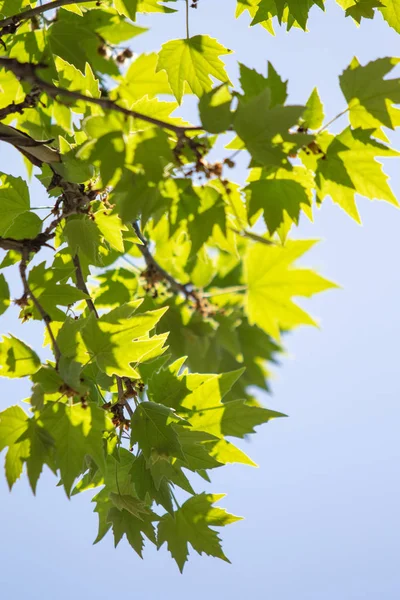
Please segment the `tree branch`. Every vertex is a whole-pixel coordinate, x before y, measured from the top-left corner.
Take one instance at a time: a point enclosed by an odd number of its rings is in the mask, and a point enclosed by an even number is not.
[[[206,318],[213,313],[213,308],[201,291],[195,288],[191,283],[183,284],[178,281],[157,262],[151,253],[149,249],[148,241],[143,235],[137,222],[133,222],[132,225],[137,236],[142,243],[137,245],[145,260],[147,267],[150,281],[153,274],[158,278],[166,281],[174,294],[182,294],[186,300],[192,302],[196,311]]]
[[[0,57],[0,65],[13,72],[16,77],[20,80],[25,81],[39,88],[51,97],[62,96],[71,98],[75,100],[79,100],[100,106],[104,109],[114,111],[149,123],[156,126],[173,132],[182,138],[189,131],[203,131],[203,127],[199,126],[178,126],[138,112],[124,108],[108,98],[94,98],[83,94],[79,92],[58,87],[45,81],[36,74],[36,70],[42,68],[46,68],[46,64],[20,63],[17,59]]]
[[[96,317],[98,320],[99,316],[93,301],[90,296],[83,274],[79,257],[78,255],[74,255],[73,262],[75,267],[75,271],[77,283],[77,288],[81,291],[87,295],[86,303],[88,308]],[[131,418],[133,414],[133,411],[126,398],[123,387],[123,378],[119,376],[116,376],[117,385],[118,391],[118,402],[121,406],[125,406]]]
[[[75,272],[77,283],[77,288],[81,291],[87,295],[86,302],[88,309],[95,314],[96,318],[99,318],[99,316],[95,306],[90,296],[83,274],[79,257],[78,255],[75,255],[73,259],[73,263],[75,267]]]
[[[9,33],[14,33],[17,27],[24,21],[48,11],[64,6],[74,4],[79,4],[87,2],[91,2],[94,0],[55,0],[55,1],[35,7],[6,18],[0,21],[0,25],[1,29],[8,28],[11,30],[0,31],[0,36]],[[9,27],[10,25],[14,27],[14,31]]]
[[[21,278],[23,285],[25,297],[30,297],[35,307],[39,313],[46,326],[52,345],[57,366],[61,357],[61,353],[50,324],[51,322],[51,317],[42,306],[32,291],[29,285],[26,274],[27,268],[27,264],[29,256],[29,253],[25,248],[22,253],[22,257],[19,268]]]
[[[31,93],[26,95],[24,100],[22,102],[18,103],[13,102],[9,105],[1,109],[0,110],[0,121],[5,118],[11,114],[17,113],[22,114],[25,109],[35,107],[38,101],[39,94],[41,93],[40,90],[32,89]]]
[[[132,225],[137,236],[142,243],[137,245],[145,260],[147,267],[157,273],[166,281],[167,281],[172,291],[176,293],[181,293],[188,299],[195,299],[196,293],[191,285],[192,284],[183,284],[179,282],[172,276],[158,263],[150,252],[147,239],[143,235],[137,222],[133,222]]]

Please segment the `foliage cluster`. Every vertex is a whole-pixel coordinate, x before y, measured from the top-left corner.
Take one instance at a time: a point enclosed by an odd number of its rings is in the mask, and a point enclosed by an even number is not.
[[[16,300],[22,323],[40,320],[44,329],[44,356],[14,336],[3,336],[0,346],[0,377],[31,379],[32,389],[24,410],[18,403],[0,413],[0,450],[5,448],[5,472],[10,489],[25,468],[34,494],[44,466],[58,475],[68,497],[98,487],[93,499],[99,519],[98,542],[111,528],[116,545],[124,535],[141,557],[145,537],[159,547],[165,543],[182,571],[189,548],[226,560],[216,529],[239,519],[214,505],[222,496],[196,492],[202,477],[208,483],[211,470],[229,463],[255,464],[232,440],[252,434],[255,427],[282,415],[259,405],[256,389],[268,390],[269,366],[281,352],[281,333],[315,322],[293,299],[311,296],[335,285],[313,271],[295,265],[315,241],[290,239],[290,231],[328,197],[359,222],[355,194],[398,204],[377,157],[396,157],[399,153],[389,146],[388,133],[400,124],[400,79],[387,77],[400,60],[388,56],[362,66],[355,57],[338,79],[344,97],[343,111],[327,124],[320,95],[315,87],[305,106],[287,104],[287,84],[269,62],[266,75],[240,63],[240,85],[232,85],[222,57],[232,51],[206,34],[189,36],[190,19],[206,0],[54,0],[46,4],[17,0],[0,0],[0,137],[2,152],[8,142],[23,154],[29,177],[37,177],[48,193],[51,211],[41,219],[31,202],[26,180],[0,173],[0,248],[4,251],[0,269],[0,312],[10,307],[9,277],[18,272],[23,292]],[[236,15],[274,34],[274,27],[306,29],[310,10],[324,8],[324,0],[237,0]],[[147,30],[139,25],[142,13],[161,12],[166,21],[174,11],[182,11],[182,38],[168,41],[154,53],[133,56],[128,41]],[[400,33],[400,0],[336,0],[356,25],[381,13],[390,26]],[[198,120],[194,125],[175,115],[185,95],[198,96]],[[249,155],[248,180],[242,187],[229,178],[239,152]],[[328,130],[339,116],[348,121],[337,135]]]

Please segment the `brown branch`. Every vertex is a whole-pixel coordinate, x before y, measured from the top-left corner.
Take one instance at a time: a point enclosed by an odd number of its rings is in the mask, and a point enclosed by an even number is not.
[[[77,288],[81,291],[87,295],[86,302],[88,308],[96,317],[98,320],[99,316],[93,301],[90,296],[83,274],[79,257],[78,255],[74,255],[73,261],[75,268],[75,272],[77,283]],[[118,404],[126,407],[128,413],[132,418],[133,411],[128,402],[125,396],[123,385],[123,378],[119,376],[116,376],[117,385],[118,389]]]
[[[2,29],[0,32],[0,36],[9,33],[14,33],[16,29],[22,22],[31,18],[42,14],[45,12],[64,6],[72,4],[79,4],[94,1],[92,0],[55,0],[55,1],[35,7],[6,18],[0,21],[0,26]],[[3,29],[7,29],[4,32]]]
[[[0,121],[5,118],[11,114],[17,113],[22,114],[25,109],[34,107],[37,105],[39,94],[41,93],[40,90],[32,89],[31,93],[26,95],[24,100],[22,102],[18,103],[13,102],[9,105],[0,109]]]
[[[157,273],[166,281],[167,281],[171,289],[175,293],[181,293],[188,299],[193,298],[196,293],[191,284],[183,284],[179,282],[162,267],[154,258],[149,249],[148,241],[143,235],[137,222],[133,222],[132,225],[137,236],[142,243],[137,245],[145,260],[147,267]]]
[[[189,131],[203,131],[203,127],[199,126],[180,126],[169,123],[135,111],[124,108],[108,98],[96,98],[90,97],[78,92],[58,87],[45,81],[36,74],[36,70],[42,68],[46,68],[46,64],[20,63],[17,59],[0,57],[0,65],[13,72],[16,77],[21,81],[25,81],[39,88],[51,97],[62,96],[94,104],[101,107],[106,110],[110,110],[138,119],[156,126],[173,132],[181,138]]]
[[[123,378],[117,376],[118,399],[118,403],[122,406],[125,406],[130,417],[132,418],[133,414],[133,411],[126,398],[125,395],[123,387]]]
[[[96,318],[99,318],[99,316],[95,306],[90,296],[83,274],[79,257],[78,255],[75,255],[73,259],[73,263],[75,267],[75,272],[77,284],[77,288],[85,294],[87,295],[87,298],[85,299],[88,309],[95,314]]]
[[[55,206],[52,211],[56,216],[44,231],[40,233],[34,238],[15,239],[13,238],[4,238],[0,237],[0,248],[6,251],[13,250],[20,252],[22,256],[29,256],[30,253],[38,253],[42,247],[48,247],[53,250],[55,249],[47,243],[55,237],[55,230],[62,220],[73,214],[84,213],[90,198],[78,184],[72,184],[63,180],[56,173],[54,182],[50,187],[60,186],[63,190],[63,193],[57,201]],[[62,201],[63,207],[60,212],[58,208]]]
[[[213,308],[201,291],[197,289],[190,283],[183,284],[178,281],[157,262],[150,251],[147,239],[143,235],[137,222],[133,222],[132,225],[137,236],[142,243],[137,245],[147,265],[148,273],[143,274],[144,276],[148,275],[150,281],[153,274],[159,279],[166,281],[171,291],[176,294],[182,294],[186,300],[192,302],[196,311],[205,317],[209,316],[213,312]]]
[[[19,268],[21,278],[23,285],[25,297],[30,297],[35,307],[39,313],[46,326],[52,345],[57,366],[61,357],[61,353],[53,332],[50,324],[51,322],[51,317],[42,306],[31,289],[28,282],[26,274],[27,268],[27,264],[29,257],[29,253],[25,248],[22,253],[22,256]]]

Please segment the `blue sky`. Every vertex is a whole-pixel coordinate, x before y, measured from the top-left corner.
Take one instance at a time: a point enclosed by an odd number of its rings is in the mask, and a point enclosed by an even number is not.
[[[220,504],[246,519],[223,530],[224,547],[233,564],[193,555],[182,576],[164,548],[159,552],[149,547],[142,562],[124,541],[114,550],[111,536],[92,547],[98,522],[88,493],[69,501],[50,473],[40,479],[35,499],[24,479],[17,483],[11,495],[1,477],[0,550],[0,590],[6,600],[87,598],[108,599],[114,594],[144,600],[172,597],[177,600],[225,597],[238,600],[249,594],[255,599],[292,600],[397,600],[400,596],[398,568],[400,518],[398,508],[400,496],[398,424],[400,417],[398,362],[400,273],[398,268],[400,212],[388,204],[359,200],[362,228],[328,200],[317,213],[314,224],[303,221],[295,236],[323,239],[304,261],[344,287],[307,301],[306,307],[321,320],[321,329],[300,329],[286,339],[287,355],[275,373],[272,397],[263,398],[268,406],[290,414],[290,418],[275,421],[264,427],[243,447],[260,466],[255,469],[232,465],[214,473],[212,490],[229,494]],[[208,33],[236,52],[227,62],[235,75],[237,59],[264,72],[269,59],[281,75],[289,80],[290,103],[303,103],[317,84],[329,118],[345,107],[337,77],[355,54],[362,62],[396,54],[400,38],[379,18],[357,28],[331,0],[325,14],[314,8],[307,32],[278,30],[275,39],[260,28],[247,28],[246,18],[233,20],[234,0],[200,0],[198,11],[191,11],[191,34]],[[133,52],[157,49],[164,40],[184,35],[184,12],[176,16],[143,18],[142,23],[152,25],[152,31],[132,41]],[[42,328],[28,324],[21,330],[15,318],[1,318],[1,331],[11,331],[36,346]],[[1,409],[28,395],[22,383],[1,380]],[[20,158],[4,144],[0,146],[1,169],[24,175]],[[395,194],[399,196],[400,176],[397,162],[385,162]],[[45,203],[38,186],[33,186],[34,202]],[[239,166],[234,176],[240,182],[244,170]],[[13,295],[19,296],[19,282],[14,282]],[[395,145],[400,146],[400,135],[391,136]],[[184,114],[193,114],[190,101]],[[347,124],[344,116],[337,128]]]

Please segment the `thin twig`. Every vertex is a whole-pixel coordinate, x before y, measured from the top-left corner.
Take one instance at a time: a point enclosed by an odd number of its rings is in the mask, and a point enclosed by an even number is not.
[[[125,398],[123,386],[123,378],[119,376],[116,377],[117,382],[118,394],[118,403],[123,406],[125,406],[130,417],[132,418],[133,414],[133,411],[126,398]]]
[[[138,112],[124,108],[108,98],[94,98],[83,94],[79,92],[58,87],[45,81],[36,74],[36,70],[42,68],[46,68],[47,65],[28,63],[20,63],[17,59],[0,57],[0,65],[13,72],[16,77],[21,81],[25,81],[39,88],[51,97],[63,96],[97,105],[106,110],[116,111],[120,113],[149,123],[156,126],[173,132],[180,137],[184,137],[186,132],[191,131],[202,131],[205,129],[200,126],[178,126]]]
[[[236,285],[238,286],[233,286],[221,289],[218,290],[214,292],[210,291],[202,294],[203,298],[210,298],[216,296],[217,296],[234,293],[238,293],[247,291],[248,287],[245,285]]]
[[[143,235],[137,222],[133,222],[132,225],[135,232],[142,244],[137,244],[137,246],[144,258],[147,266],[155,271],[166,281],[167,281],[171,289],[176,293],[180,293],[184,294],[186,298],[190,298],[195,293],[190,284],[183,284],[179,282],[172,276],[158,263],[150,252],[147,239]]]
[[[10,25],[16,26],[17,27],[24,21],[48,11],[64,6],[74,4],[78,4],[90,2],[94,0],[53,0],[55,1],[46,4],[37,6],[8,17],[0,21],[0,27],[4,28]],[[3,33],[11,33],[7,31]]]
[[[73,263],[75,267],[75,272],[77,284],[77,288],[85,294],[86,294],[87,298],[85,299],[88,309],[95,314],[96,318],[99,318],[99,316],[95,306],[90,296],[83,274],[79,257],[78,255],[75,255],[73,259]]]
[[[338,114],[319,129],[316,135],[318,135],[328,128],[328,127],[342,116],[347,113],[350,109],[350,107],[348,107],[339,113]]]
[[[80,261],[79,256],[75,254],[73,261],[75,268],[75,272],[77,283],[77,288],[81,291],[87,295],[87,297],[85,300],[88,308],[96,317],[98,320],[99,316],[97,310],[91,298],[84,278]],[[133,411],[124,395],[123,382],[123,378],[119,376],[116,376],[117,385],[118,391],[118,402],[121,406],[125,406],[131,418],[133,414]]]
[[[26,95],[23,101],[19,103],[13,102],[9,105],[0,109],[0,121],[5,118],[11,114],[17,113],[22,114],[25,109],[31,108],[35,107],[38,101],[38,95],[37,91],[33,90],[32,93]]]
[[[61,353],[50,324],[51,322],[51,317],[42,306],[31,289],[28,282],[26,274],[27,268],[27,264],[29,256],[29,252],[25,249],[22,254],[22,257],[19,268],[24,290],[24,294],[26,297],[30,297],[35,307],[39,313],[46,326],[52,345],[57,366],[61,357]]]

